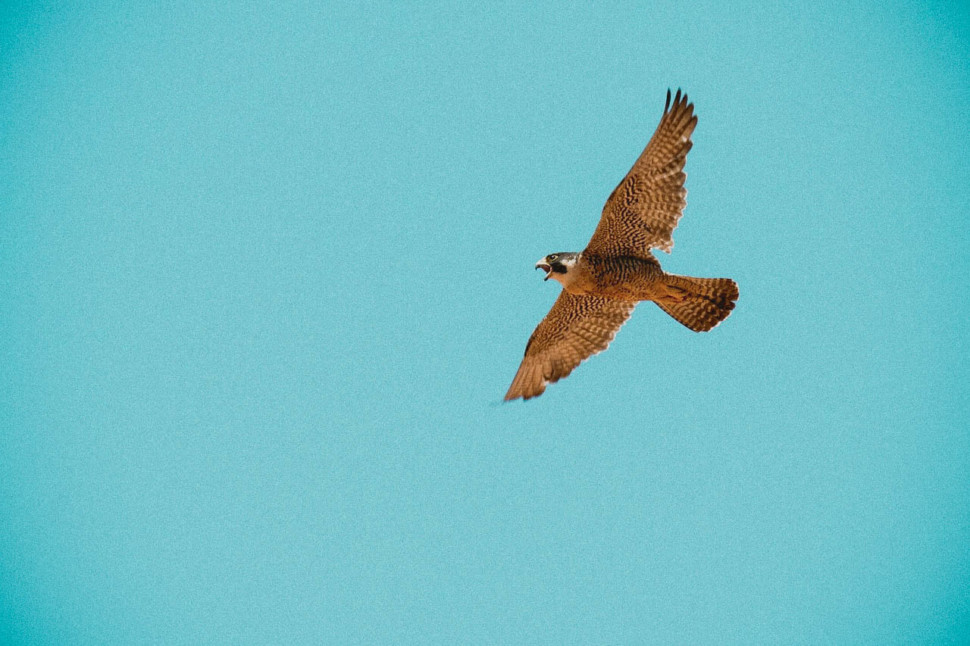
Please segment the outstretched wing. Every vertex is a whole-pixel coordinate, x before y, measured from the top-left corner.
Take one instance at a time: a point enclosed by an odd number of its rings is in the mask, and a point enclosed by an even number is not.
[[[685,175],[683,171],[687,154],[692,146],[691,137],[697,122],[697,117],[693,115],[693,104],[678,90],[672,106],[669,89],[664,113],[656,130],[646,147],[627,175],[614,190],[605,204],[599,224],[587,247],[590,253],[609,255],[630,255],[642,257],[650,254],[650,249],[657,248],[669,253],[673,247],[672,232],[676,227],[686,204]]]
[[[630,316],[636,303],[598,297],[573,295],[563,290],[550,311],[533,333],[527,345],[524,358],[505,397],[506,402],[520,397],[526,399],[542,395],[547,385],[567,376],[577,365],[590,356],[606,349],[617,331]]]

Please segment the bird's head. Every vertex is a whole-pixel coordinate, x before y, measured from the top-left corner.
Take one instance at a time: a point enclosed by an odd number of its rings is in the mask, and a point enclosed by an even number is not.
[[[576,264],[579,258],[580,253],[570,252],[560,252],[548,255],[536,263],[536,269],[541,269],[546,272],[545,281],[552,277],[564,285],[566,278],[570,271]]]

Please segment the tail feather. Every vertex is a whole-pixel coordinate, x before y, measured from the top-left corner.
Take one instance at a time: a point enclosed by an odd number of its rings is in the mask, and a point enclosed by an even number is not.
[[[697,278],[667,274],[664,279],[670,295],[656,300],[657,305],[680,323],[694,331],[700,332],[712,329],[728,316],[734,307],[739,295],[738,285],[732,280],[725,278]]]

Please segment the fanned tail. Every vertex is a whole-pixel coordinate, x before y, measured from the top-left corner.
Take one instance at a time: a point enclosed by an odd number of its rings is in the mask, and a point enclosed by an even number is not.
[[[725,319],[734,308],[739,295],[738,285],[732,280],[725,278],[698,278],[666,274],[664,279],[669,295],[655,301],[659,307],[683,325],[696,332],[708,331]]]

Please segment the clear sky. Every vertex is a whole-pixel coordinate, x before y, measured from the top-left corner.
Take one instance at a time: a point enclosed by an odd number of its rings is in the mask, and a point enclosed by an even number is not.
[[[679,1],[641,4],[492,3],[480,8],[428,3],[234,2],[4,2],[0,20],[0,644],[672,644],[967,643],[970,629],[970,12],[959,2],[692,3]],[[700,117],[687,167],[688,206],[664,266],[669,272],[736,278],[742,294],[733,316],[710,334],[692,334],[649,303],[639,307],[611,346],[532,402],[501,403],[529,336],[560,290],[532,267],[543,254],[584,247],[606,199],[658,124],[667,88],[687,90]]]

